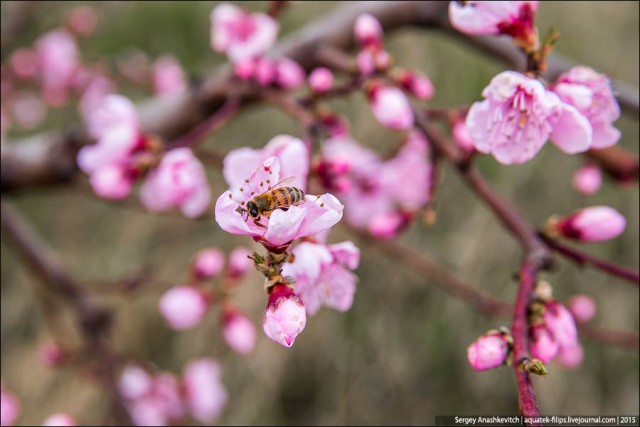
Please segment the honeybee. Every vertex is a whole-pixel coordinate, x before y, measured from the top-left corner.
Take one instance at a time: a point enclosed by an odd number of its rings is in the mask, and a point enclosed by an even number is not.
[[[247,215],[245,221],[252,217],[256,225],[265,228],[265,226],[259,222],[263,216],[268,218],[273,211],[277,209],[281,209],[285,210],[292,206],[296,206],[306,202],[305,193],[301,190],[292,186],[286,186],[296,178],[293,176],[284,179],[273,186],[268,186],[266,191],[254,197],[246,203],[246,208],[242,207],[237,207],[236,212]],[[244,205],[245,201],[240,204]]]

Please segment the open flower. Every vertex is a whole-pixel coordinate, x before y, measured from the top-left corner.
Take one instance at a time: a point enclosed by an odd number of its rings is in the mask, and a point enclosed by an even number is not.
[[[182,93],[188,89],[187,81],[183,70],[180,64],[176,58],[170,55],[166,55],[159,58],[153,65],[152,79],[154,92],[155,94],[163,96],[168,96]]]
[[[242,187],[236,187],[224,193],[218,198],[215,208],[215,219],[222,229],[230,233],[251,236],[270,250],[276,252],[287,247],[293,240],[317,234],[326,230],[334,225],[342,218],[343,206],[332,194],[327,193],[319,196],[311,195],[306,195],[303,202],[296,206],[291,206],[287,209],[276,209],[267,214],[260,214],[260,221],[249,216],[246,204],[256,196],[267,191],[283,177],[280,171],[280,163],[277,157],[271,157],[262,162],[260,167],[254,170]]]
[[[163,157],[159,166],[148,175],[140,190],[141,201],[151,212],[162,212],[179,206],[185,217],[194,218],[204,213],[210,205],[211,196],[204,167],[187,146],[168,151]]]
[[[593,129],[593,141],[592,148],[598,149],[605,148],[615,145],[620,138],[620,131],[611,124],[620,117],[620,108],[612,92],[609,79],[604,75],[598,73],[587,67],[578,66],[572,68],[558,78],[551,88],[563,101],[576,107],[580,113],[588,119]]]
[[[483,91],[484,101],[474,103],[468,113],[466,121],[467,129],[476,149],[481,152],[491,154],[500,162],[506,164],[523,163],[533,158],[551,136],[556,146],[566,153],[573,154],[588,150],[592,143],[592,128],[587,119],[574,107],[564,102],[554,93],[546,89],[540,81],[512,71],[504,71],[493,78],[490,84]]]
[[[271,47],[276,39],[278,31],[278,23],[270,16],[260,13],[252,13],[229,3],[221,3],[211,12],[211,46],[216,51],[226,53],[233,62],[261,55]]]
[[[477,35],[482,34],[507,34],[517,38],[525,38],[534,34],[534,17],[539,1],[467,1],[463,2],[451,1],[449,5],[449,18],[453,27],[464,33]]]
[[[282,272],[283,276],[292,276],[296,281],[295,286],[296,292],[303,301],[309,315],[315,315],[322,305],[342,312],[346,311],[352,306],[356,285],[357,278],[351,271],[359,265],[360,251],[352,242],[348,241],[330,245],[305,241],[297,245],[292,251],[295,257],[295,262],[284,264]]]

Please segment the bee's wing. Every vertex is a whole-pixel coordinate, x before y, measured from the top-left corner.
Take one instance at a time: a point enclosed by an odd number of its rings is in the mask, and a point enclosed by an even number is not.
[[[271,187],[271,190],[277,189],[278,188],[289,185],[294,181],[296,177],[295,176],[291,176],[286,178],[285,178],[280,181]]]

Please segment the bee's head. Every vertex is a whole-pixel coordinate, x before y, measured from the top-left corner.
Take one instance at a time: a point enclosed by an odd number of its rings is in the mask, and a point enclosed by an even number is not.
[[[249,201],[246,206],[249,214],[252,218],[257,218],[259,215],[258,207],[257,206],[253,201]]]

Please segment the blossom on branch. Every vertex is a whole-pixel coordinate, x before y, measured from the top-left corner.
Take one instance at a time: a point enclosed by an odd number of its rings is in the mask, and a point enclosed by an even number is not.
[[[572,184],[575,189],[581,193],[587,195],[595,194],[600,189],[602,182],[602,172],[599,166],[594,163],[586,163],[577,170],[574,175],[572,180]]]
[[[535,14],[539,1],[451,1],[449,5],[449,18],[452,26],[461,32],[474,35],[487,34],[505,34],[520,39],[525,39],[535,33],[534,22]]]
[[[413,126],[414,120],[413,110],[404,92],[398,88],[375,82],[366,88],[367,97],[373,114],[377,121],[383,126],[390,129],[399,130],[408,130]]]
[[[269,289],[269,296],[268,303],[263,316],[263,331],[272,340],[286,347],[291,347],[297,337],[304,329],[306,325],[306,313],[304,303],[294,292],[289,286],[282,284],[277,284]]]
[[[222,314],[222,332],[226,343],[236,352],[240,354],[247,354],[251,352],[255,346],[256,336],[256,329],[253,323],[244,315],[238,310],[232,307],[224,307]]]
[[[192,286],[176,286],[165,292],[159,302],[159,307],[160,311],[171,328],[177,330],[189,329],[197,326],[207,312],[209,305],[206,296],[198,289]]]
[[[467,350],[467,357],[470,364],[474,370],[481,371],[496,368],[504,364],[510,351],[510,343],[508,338],[502,333],[498,331],[490,331],[480,337],[469,346]]]
[[[512,71],[504,71],[493,78],[490,84],[482,91],[484,101],[474,103],[468,113],[466,120],[467,129],[476,149],[482,153],[491,154],[500,162],[506,164],[523,163],[532,159],[538,152],[550,136],[556,146],[566,153],[573,154],[583,152],[592,147],[592,128],[587,119],[574,107],[562,101],[555,93],[546,89],[540,81]]]
[[[594,206],[578,210],[560,219],[553,217],[548,220],[544,231],[551,237],[560,236],[584,242],[595,242],[607,240],[617,237],[623,232],[626,226],[626,219],[619,212],[612,208],[605,206]]]

